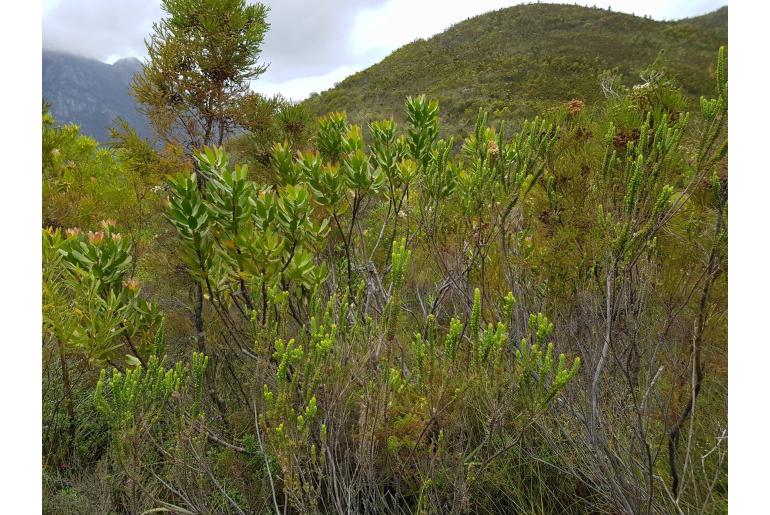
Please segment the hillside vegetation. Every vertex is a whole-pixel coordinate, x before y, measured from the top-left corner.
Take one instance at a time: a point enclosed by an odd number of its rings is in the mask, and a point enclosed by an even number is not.
[[[615,77],[603,91],[586,64],[584,85],[595,100],[563,99],[543,93],[535,102],[555,102],[537,116],[498,124],[489,108],[479,109],[465,135],[456,135],[438,101],[422,94],[399,101],[404,122],[375,118],[360,126],[338,111],[309,124],[305,107],[259,98],[246,85],[261,72],[257,56],[267,28],[265,6],[240,0],[163,0],[167,16],[153,27],[148,61],[132,85],[160,139],[148,142],[126,123],[113,133],[108,147],[55,120],[44,104],[42,115],[43,512],[53,514],[486,514],[694,514],[727,512],[728,81],[726,48],[712,48],[713,76],[697,103],[650,50],[643,76]],[[572,10],[532,5],[546,20]],[[434,64],[418,54],[413,68]],[[465,79],[478,84],[483,74],[472,72]]]
[[[418,40],[395,51],[381,62],[347,78],[331,89],[310,98],[304,104],[312,114],[320,115],[334,111],[345,111],[352,122],[364,124],[369,120],[393,117],[398,121],[404,121],[402,102],[407,95],[425,94],[440,101],[444,135],[466,135],[471,129],[479,108],[489,109],[491,122],[505,120],[515,124],[571,99],[579,99],[591,104],[602,98],[602,90],[598,87],[600,75],[607,70],[616,70],[627,84],[639,82],[639,72],[653,62],[661,50],[672,76],[679,81],[686,95],[697,97],[709,91],[713,78],[713,49],[727,44],[727,6],[701,17],[673,22],[662,22],[596,8],[550,4],[517,5],[466,20],[427,40]]]

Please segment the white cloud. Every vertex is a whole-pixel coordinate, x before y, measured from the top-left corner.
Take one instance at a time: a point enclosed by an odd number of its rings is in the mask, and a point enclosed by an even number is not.
[[[280,94],[285,98],[297,101],[305,99],[312,93],[319,93],[334,86],[334,84],[340,81],[363,68],[361,67],[344,65],[334,69],[327,73],[320,75],[301,77],[284,81],[271,81],[264,76],[260,78],[252,83],[252,89],[264,95],[269,96]]]
[[[67,52],[106,61],[112,57],[113,61],[120,57],[141,57],[145,55],[144,38],[149,35],[153,22],[164,16],[158,0],[45,0],[43,6],[43,48]]]
[[[420,38],[426,38],[441,32],[452,25],[473,16],[519,3],[508,0],[476,0],[472,2],[444,1],[391,0],[379,8],[367,8],[360,11],[351,30],[351,43],[356,54],[363,56],[377,55],[381,57],[406,44]]]
[[[59,4],[61,0],[43,0],[42,3],[42,9],[43,15],[44,17]]]

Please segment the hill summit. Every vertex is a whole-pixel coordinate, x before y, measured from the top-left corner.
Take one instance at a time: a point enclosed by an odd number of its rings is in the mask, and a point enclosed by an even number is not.
[[[420,39],[400,48],[380,62],[343,80],[333,88],[306,100],[305,104],[312,114],[320,115],[333,111],[346,111],[351,122],[361,124],[371,120],[392,117],[402,122],[404,96],[424,93],[440,101],[444,132],[463,135],[472,125],[479,107],[489,108],[491,120],[508,120],[519,122],[557,104],[579,99],[590,103],[602,95],[598,78],[604,70],[616,70],[627,83],[639,82],[639,71],[651,64],[662,50],[663,60],[689,96],[713,92],[710,70],[716,50],[727,43],[727,7],[699,17],[675,21],[659,21],[598,8],[551,4],[528,4],[497,10],[465,20],[426,40]]]

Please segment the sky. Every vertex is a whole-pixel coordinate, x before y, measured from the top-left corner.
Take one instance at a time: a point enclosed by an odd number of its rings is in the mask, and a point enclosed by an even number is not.
[[[375,64],[401,46],[420,38],[428,38],[465,19],[485,12],[526,2],[504,0],[262,0],[270,9],[267,17],[271,27],[266,36],[261,59],[270,67],[252,86],[254,90],[267,95],[280,93],[287,98],[302,100],[311,93],[324,91],[351,74]],[[164,17],[159,0],[43,0],[43,48],[68,52],[108,62],[131,56],[143,59],[145,55],[144,39],[151,31],[152,23]],[[606,8],[661,20],[679,19],[707,13],[727,4],[727,0],[617,0],[581,2],[579,4]]]

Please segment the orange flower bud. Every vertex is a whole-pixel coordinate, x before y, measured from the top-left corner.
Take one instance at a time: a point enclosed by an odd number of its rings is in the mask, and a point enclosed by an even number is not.
[[[135,278],[132,278],[125,280],[123,284],[126,288],[135,293],[139,291],[141,285],[139,280]]]
[[[489,140],[487,144],[488,152],[489,150],[491,157],[495,157],[499,155],[499,148],[496,142],[492,140]]]
[[[584,106],[584,102],[582,100],[576,99],[572,99],[574,100],[569,101],[567,105],[569,112],[573,115],[578,113],[582,110]]]

